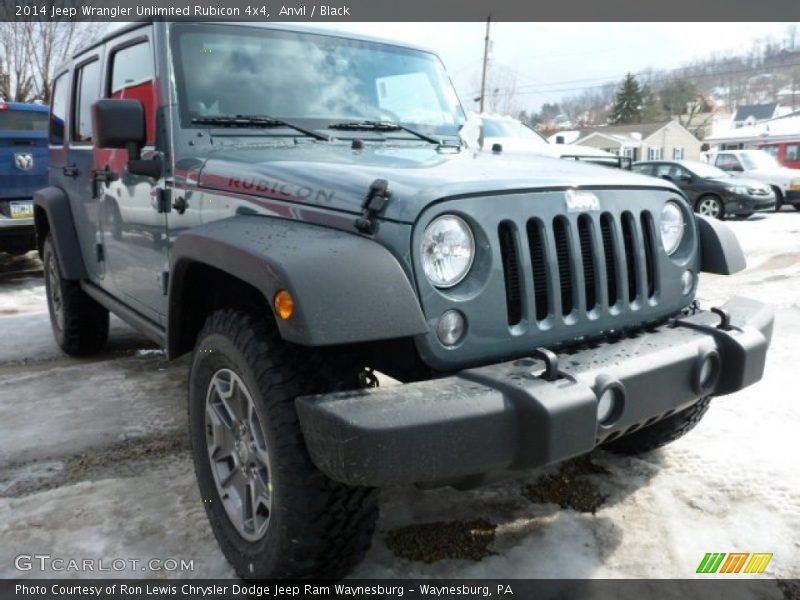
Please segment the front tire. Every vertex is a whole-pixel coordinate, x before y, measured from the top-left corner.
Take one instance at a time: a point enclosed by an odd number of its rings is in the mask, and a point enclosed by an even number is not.
[[[772,188],[775,195],[775,206],[774,208],[775,212],[779,212],[782,208],[783,204],[783,195],[781,189],[777,187],[773,186]]]
[[[703,195],[697,201],[695,207],[696,212],[704,216],[715,218],[722,220],[725,214],[724,205],[719,197],[712,195]]]
[[[658,422],[613,441],[603,445],[605,449],[617,454],[632,455],[637,455],[649,452],[675,441],[693,429],[707,412],[711,397],[704,397],[693,405]]]
[[[52,242],[52,236],[48,234],[43,244],[42,259],[44,268],[46,295],[52,330],[57,343],[64,352],[73,356],[82,356],[92,354],[101,350],[108,339],[109,327],[109,312],[81,290],[79,281],[62,279],[59,260]]]
[[[312,354],[283,342],[271,320],[241,310],[225,309],[211,314],[198,338],[189,379],[189,418],[193,457],[201,496],[213,531],[223,553],[241,578],[341,578],[362,559],[370,544],[377,517],[377,490],[351,487],[332,481],[314,466],[306,450],[294,403],[296,396],[359,386],[358,373],[350,367],[333,370]]]

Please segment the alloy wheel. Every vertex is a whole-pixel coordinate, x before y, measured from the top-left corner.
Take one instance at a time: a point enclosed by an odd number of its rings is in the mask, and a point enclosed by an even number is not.
[[[58,329],[63,332],[64,326],[64,310],[60,284],[60,277],[55,254],[51,252],[48,258],[46,270],[49,298],[52,310]]]
[[[269,524],[273,490],[270,475],[270,460],[263,428],[252,397],[241,378],[230,369],[220,369],[211,377],[206,396],[206,435],[208,454],[212,473],[219,497],[230,521],[244,539],[253,542],[265,537]]]
[[[699,202],[698,211],[701,215],[717,218],[720,216],[721,210],[720,203],[716,198],[708,197],[703,199]]]

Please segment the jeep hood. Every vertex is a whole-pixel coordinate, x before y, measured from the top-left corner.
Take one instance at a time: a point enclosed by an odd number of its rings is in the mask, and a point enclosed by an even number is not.
[[[276,198],[359,214],[371,183],[377,179],[388,180],[391,200],[382,214],[383,218],[413,223],[420,212],[430,203],[446,197],[544,189],[606,187],[642,187],[678,190],[666,181],[612,168],[547,157],[502,154],[464,149],[459,152],[448,149],[437,151],[434,146],[369,144],[362,150],[351,150],[349,144],[333,142],[229,147],[211,151],[202,156],[195,155],[183,168],[180,160],[176,166],[176,175],[186,177],[200,187],[241,195]]]

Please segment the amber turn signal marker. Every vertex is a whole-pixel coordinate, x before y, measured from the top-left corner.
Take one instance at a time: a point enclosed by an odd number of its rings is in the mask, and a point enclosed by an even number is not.
[[[293,298],[289,292],[285,290],[279,290],[275,296],[274,303],[276,311],[279,317],[284,320],[288,320],[293,315],[294,309],[294,302]]]

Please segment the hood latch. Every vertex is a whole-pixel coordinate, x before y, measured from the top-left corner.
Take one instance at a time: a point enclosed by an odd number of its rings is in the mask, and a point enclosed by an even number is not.
[[[363,211],[363,215],[355,220],[355,226],[358,231],[370,234],[375,232],[377,225],[375,218],[385,208],[389,201],[391,194],[388,190],[388,181],[384,179],[376,179],[371,184],[366,198],[362,206]]]

